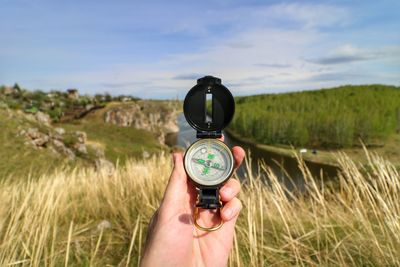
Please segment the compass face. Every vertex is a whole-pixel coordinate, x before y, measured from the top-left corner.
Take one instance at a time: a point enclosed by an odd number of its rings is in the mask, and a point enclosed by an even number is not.
[[[197,184],[207,186],[213,186],[221,184],[230,177],[233,171],[233,163],[234,161],[233,156],[228,146],[226,146],[223,142],[216,139],[201,139],[190,146],[186,152],[184,163],[186,171],[191,179]]]

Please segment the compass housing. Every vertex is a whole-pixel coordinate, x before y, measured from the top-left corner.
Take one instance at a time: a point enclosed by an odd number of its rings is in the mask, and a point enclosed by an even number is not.
[[[184,114],[187,121],[197,132],[197,137],[201,139],[191,145],[186,151],[184,161],[184,166],[187,174],[194,184],[199,188],[218,188],[230,178],[234,170],[234,159],[230,148],[224,143],[217,139],[222,136],[222,130],[230,123],[233,118],[235,110],[235,104],[234,99],[230,91],[221,83],[221,79],[211,76],[206,76],[197,80],[197,84],[191,88],[184,100]],[[207,145],[209,147],[214,147],[219,156],[224,157],[225,163],[213,161],[201,159],[200,168],[208,169],[207,165],[201,166],[206,162],[214,164],[224,164],[225,169],[221,170],[220,174],[213,176],[212,172],[216,170],[210,167],[210,173],[201,175],[191,164],[199,164],[194,162],[197,158],[193,158],[200,146]]]

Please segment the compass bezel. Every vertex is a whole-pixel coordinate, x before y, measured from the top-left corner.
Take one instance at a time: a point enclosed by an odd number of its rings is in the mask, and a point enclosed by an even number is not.
[[[225,183],[232,175],[235,169],[234,164],[235,164],[233,155],[231,149],[223,142],[217,139],[211,138],[204,138],[198,140],[191,145],[186,151],[184,157],[184,167],[187,174],[190,179],[197,187],[206,188],[212,188],[219,187]],[[225,148],[227,152],[229,160],[231,161],[230,168],[224,180],[215,183],[209,182],[211,183],[206,183],[205,184],[203,180],[197,178],[195,174],[193,174],[188,166],[192,163],[191,159],[187,156],[190,155],[194,148],[200,146],[204,143],[208,143],[209,142],[218,143],[220,146]]]

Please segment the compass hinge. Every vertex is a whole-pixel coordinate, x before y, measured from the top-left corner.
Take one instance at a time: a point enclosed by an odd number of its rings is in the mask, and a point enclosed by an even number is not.
[[[222,132],[220,131],[197,131],[196,137],[199,138],[221,138],[222,136]]]
[[[222,206],[219,195],[218,188],[201,188],[200,190],[199,188],[198,202],[195,207],[197,207],[205,209],[214,209],[221,208]]]

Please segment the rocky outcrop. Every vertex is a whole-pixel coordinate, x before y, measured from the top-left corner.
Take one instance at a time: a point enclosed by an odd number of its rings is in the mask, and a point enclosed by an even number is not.
[[[72,133],[68,133],[62,128],[56,128],[52,131],[48,129],[46,131],[35,128],[27,128],[20,131],[18,135],[25,137],[26,141],[25,142],[26,145],[30,145],[36,149],[41,149],[48,148],[55,153],[66,156],[70,160],[76,159],[77,153],[83,154],[87,154],[87,149],[86,144],[87,138],[85,132],[77,131]],[[68,139],[68,144],[66,144],[66,139]]]
[[[158,103],[154,103],[147,101],[140,101],[136,102],[118,106],[110,109],[105,114],[105,122],[124,127],[133,127],[138,129],[142,129],[150,131],[154,133],[158,139],[160,143],[165,144],[165,134],[179,131],[176,121],[177,110],[171,105]]]
[[[51,119],[49,115],[40,111],[39,111],[34,114],[26,114],[21,111],[18,111],[17,114],[21,116],[23,116],[30,121],[35,122],[49,126],[51,123]]]

